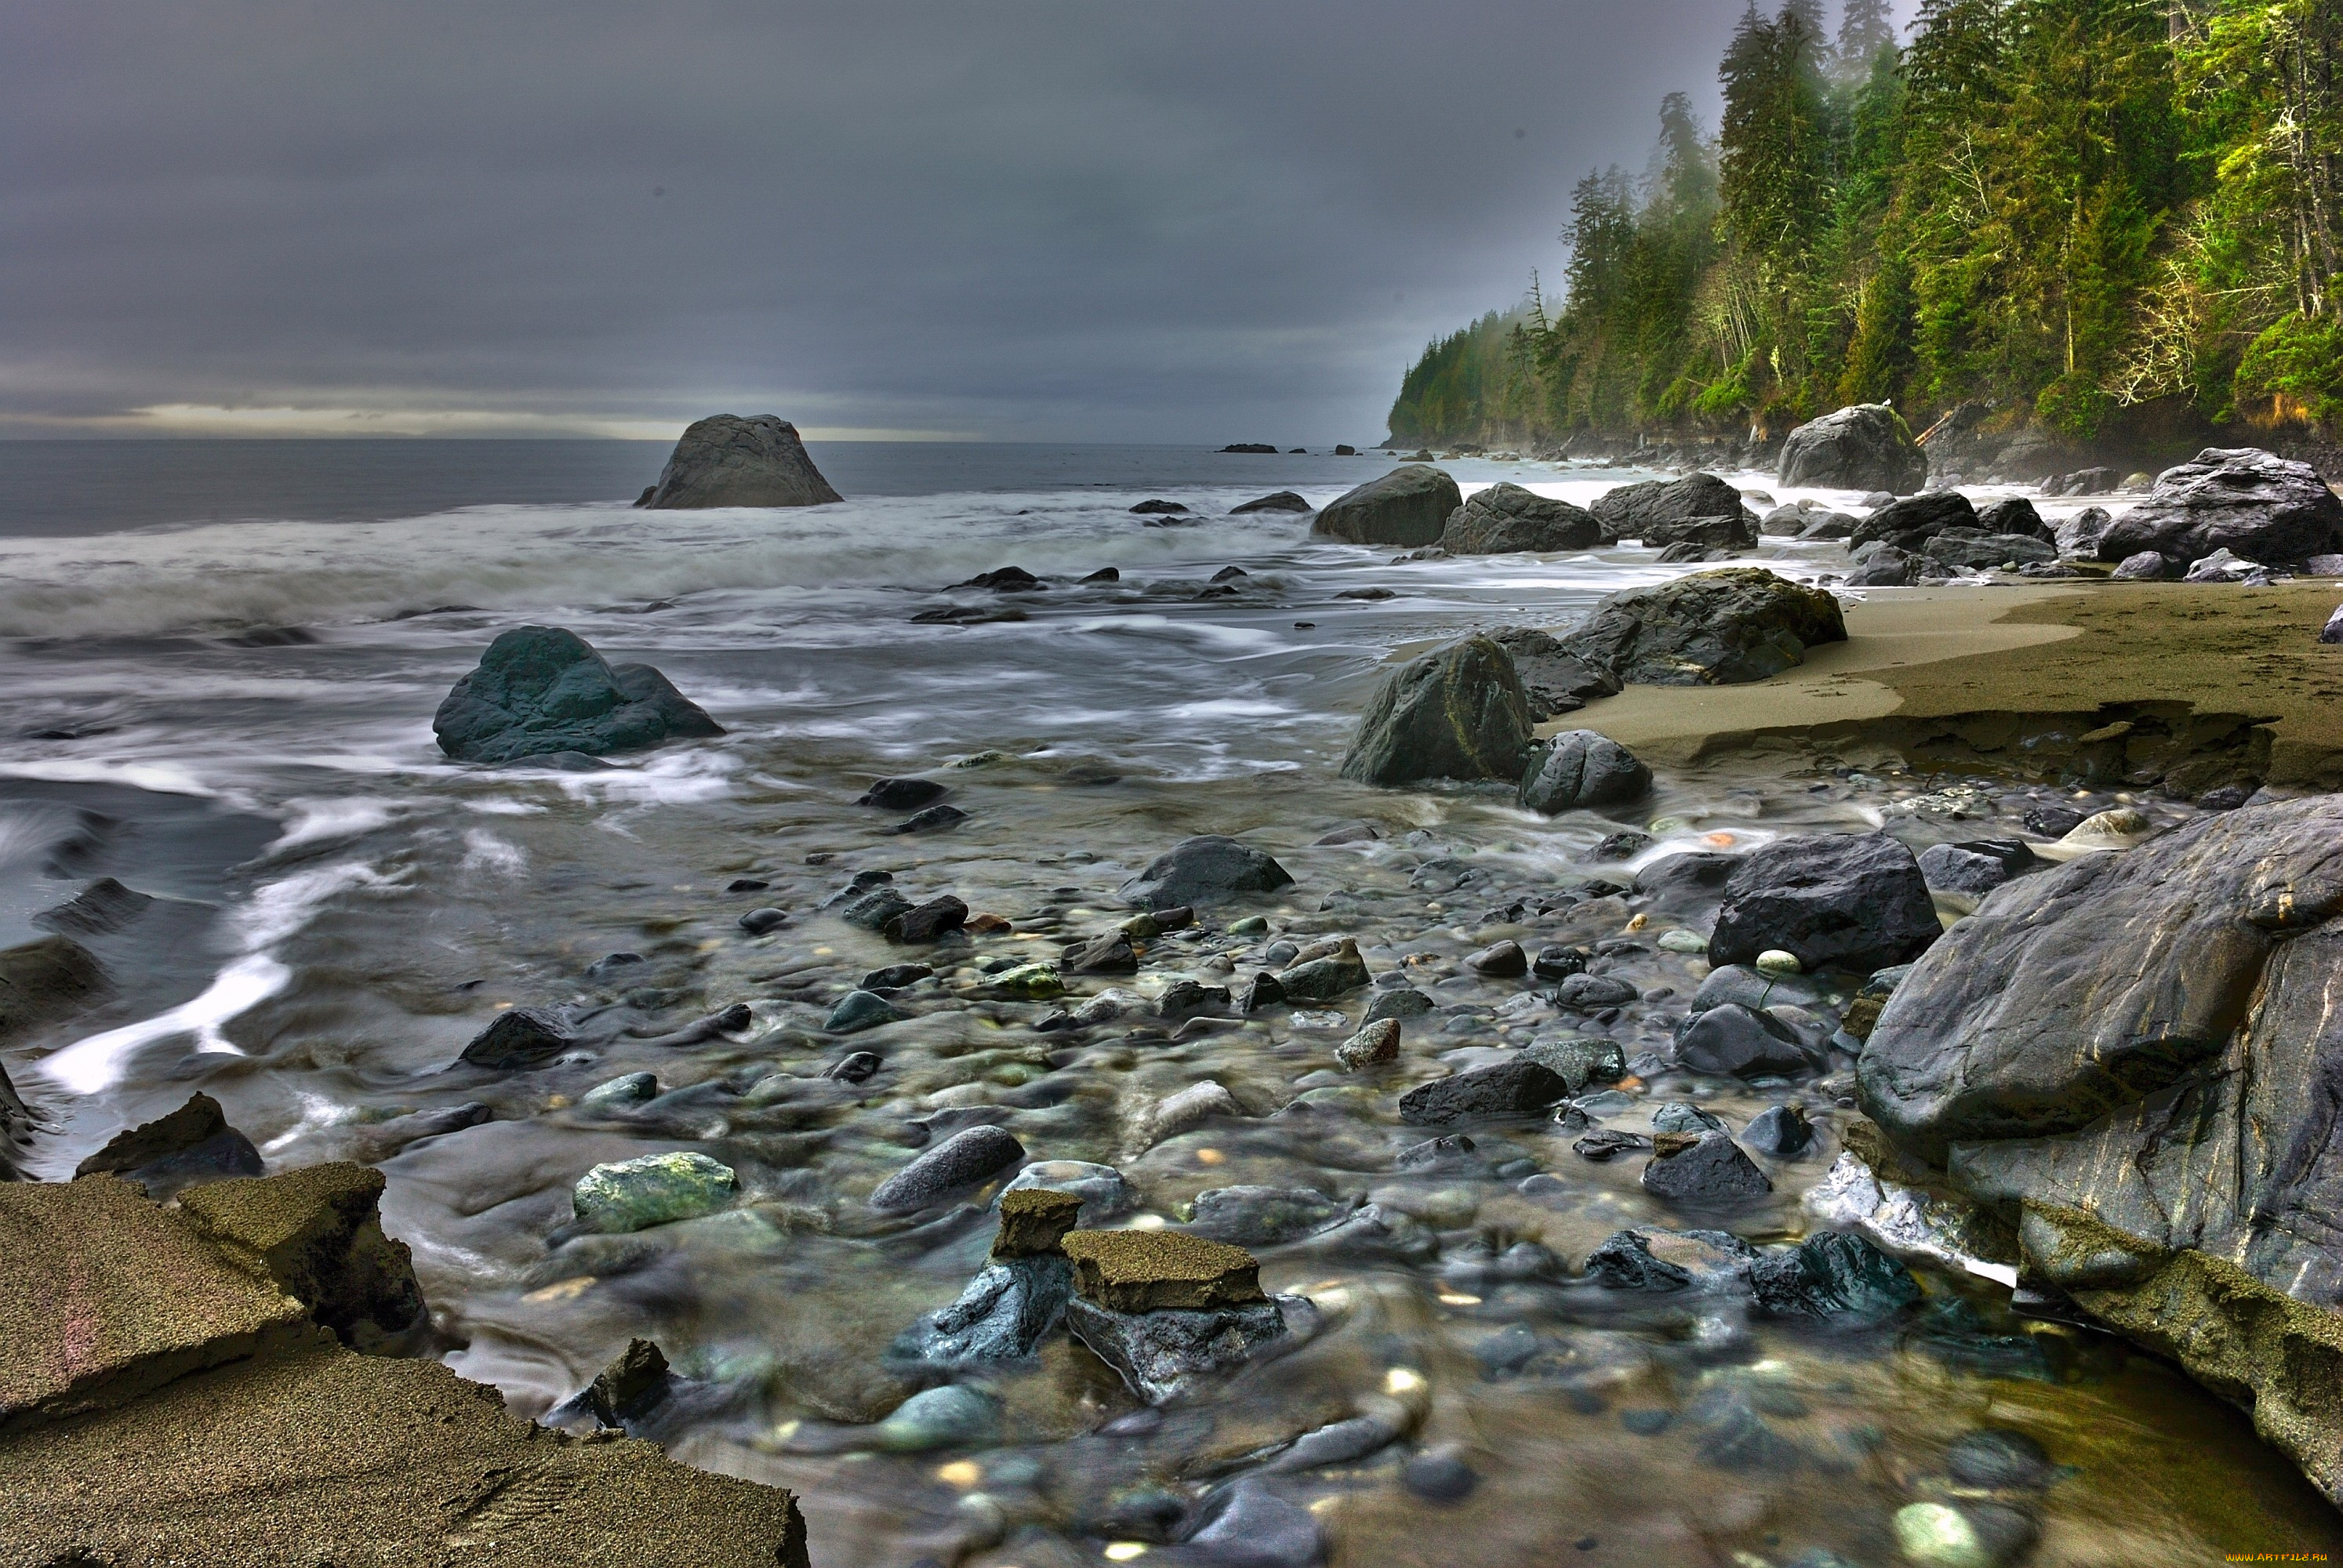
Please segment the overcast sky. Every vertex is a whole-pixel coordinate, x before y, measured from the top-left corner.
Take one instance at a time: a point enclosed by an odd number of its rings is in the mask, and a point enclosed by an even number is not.
[[[0,435],[141,432],[671,435],[699,414],[776,412],[825,436],[923,432],[1003,439],[1320,443],[1378,438],[1400,376],[1428,338],[1520,298],[1534,266],[1557,276],[1569,187],[1592,165],[1644,166],[1664,92],[1688,90],[1714,125],[1716,59],[1744,0],[1580,0],[1304,4],[736,3],[462,0],[458,3],[15,0],[0,9]]]

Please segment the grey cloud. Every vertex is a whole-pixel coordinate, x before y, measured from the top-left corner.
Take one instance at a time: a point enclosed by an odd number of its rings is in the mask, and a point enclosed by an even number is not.
[[[810,425],[931,427],[1024,438],[1321,441],[1376,436],[1401,370],[1427,337],[1519,297],[1531,266],[1555,267],[1568,187],[1591,165],[1642,162],[1664,91],[1713,99],[1715,61],[1742,0],[1461,5],[753,4],[125,4],[102,7],[26,0],[0,18],[0,430],[162,403],[472,407],[573,418],[680,420],[720,406],[777,409]]]

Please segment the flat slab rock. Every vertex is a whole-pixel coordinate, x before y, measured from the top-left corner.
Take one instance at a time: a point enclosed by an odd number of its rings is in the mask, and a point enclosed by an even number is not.
[[[1166,1310],[1207,1312],[1263,1302],[1256,1260],[1243,1249],[1188,1233],[1165,1231],[1071,1231],[1061,1244],[1074,1264],[1076,1291],[1088,1302],[1114,1312],[1142,1313]]]

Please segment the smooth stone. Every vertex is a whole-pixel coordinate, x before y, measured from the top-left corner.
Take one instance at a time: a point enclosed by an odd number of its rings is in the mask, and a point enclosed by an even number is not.
[[[468,1064],[493,1069],[508,1070],[538,1065],[573,1048],[578,1042],[565,1021],[556,1013],[541,1009],[514,1008],[502,1012],[465,1047],[460,1059]]]
[[[1433,1010],[1435,1005],[1432,998],[1421,991],[1403,984],[1393,988],[1378,990],[1371,1002],[1363,1022],[1370,1025],[1387,1020],[1396,1020],[1423,1016]]]
[[[1004,1410],[998,1398],[964,1385],[950,1384],[915,1393],[870,1431],[873,1445],[889,1452],[915,1452],[947,1447],[984,1446],[997,1441],[1004,1422]]]
[[[1305,1507],[1278,1496],[1255,1481],[1241,1480],[1207,1498],[1198,1528],[1187,1537],[1186,1548],[1212,1563],[1228,1568],[1315,1568],[1324,1558],[1323,1533],[1314,1515]]]
[[[2117,562],[2150,550],[2168,560],[2197,561],[2222,549],[2268,567],[2291,567],[2343,547],[2343,502],[2309,465],[2254,448],[2209,448],[2160,474],[2149,496],[2112,521],[2097,542],[2098,558]]]
[[[1334,953],[1297,964],[1276,976],[1283,999],[1290,1001],[1329,1001],[1367,986],[1373,980],[1353,940],[1345,938]]]
[[[1730,1232],[1703,1230],[1673,1231],[1652,1226],[1615,1231],[1588,1254],[1584,1273],[1605,1289],[1658,1292],[1694,1290],[1738,1289],[1745,1284],[1757,1251]]]
[[[1342,1212],[1342,1206],[1311,1189],[1248,1185],[1208,1190],[1198,1194],[1187,1229],[1192,1234],[1244,1248],[1281,1244],[1322,1229]]]
[[[1728,878],[1710,945],[1710,961],[1720,966],[1749,962],[1769,948],[1788,950],[1808,972],[1829,965],[1868,970],[1911,960],[1927,950],[1943,932],[1924,876],[1909,849],[1884,833],[1811,835],[1778,839],[1745,855]]]
[[[1314,509],[1304,497],[1291,490],[1272,493],[1240,504],[1230,508],[1232,515],[1266,511],[1295,513],[1310,513]]]
[[[1193,980],[1184,978],[1172,981],[1158,1000],[1155,1010],[1158,1016],[1168,1020],[1179,1020],[1200,1015],[1225,1015],[1232,1007],[1232,996],[1226,987],[1208,986]]]
[[[989,983],[998,989],[1036,999],[1048,999],[1061,994],[1064,989],[1056,965],[1045,961],[1034,960],[1013,965],[990,976]]]
[[[948,791],[948,787],[935,780],[915,778],[883,778],[876,780],[854,803],[858,805],[896,810],[915,810],[939,801]]]
[[[1189,838],[1151,861],[1141,875],[1123,883],[1119,895],[1132,907],[1157,910],[1225,902],[1242,894],[1272,892],[1293,883],[1292,876],[1270,855],[1225,836],[1205,835]]]
[[[857,989],[867,990],[901,989],[930,977],[935,971],[930,965],[917,963],[905,963],[887,966],[864,973]]]
[[[1106,1307],[1078,1294],[1066,1304],[1065,1320],[1072,1334],[1121,1376],[1133,1393],[1149,1404],[1160,1404],[1193,1390],[1211,1375],[1235,1369],[1260,1348],[1284,1336],[1288,1331],[1280,1304],[1264,1299],[1217,1310],[1163,1309],[1129,1312]]]
[[[1655,1132],[1689,1133],[1696,1136],[1708,1131],[1726,1131],[1725,1122],[1712,1113],[1684,1101],[1669,1101],[1663,1103],[1654,1114],[1653,1126]]]
[[[881,1182],[870,1197],[870,1206],[881,1213],[903,1213],[917,1211],[995,1177],[1025,1159],[1024,1146],[1011,1133],[998,1126],[980,1125],[968,1128],[928,1150]]]
[[[1580,1011],[1593,1011],[1606,1008],[1624,1006],[1637,1000],[1639,993],[1632,984],[1615,976],[1582,973],[1566,976],[1557,986],[1552,995],[1556,1005]]]
[[[1946,1473],[1961,1485],[2001,1491],[2042,1490],[2056,1478],[2057,1467],[2039,1442],[2026,1433],[2012,1430],[1988,1428],[1964,1434],[1951,1444],[1945,1456]]]
[[[857,990],[849,993],[830,1013],[823,1027],[829,1032],[835,1034],[854,1033],[901,1020],[909,1016],[885,999],[869,990]]]
[[[1795,1247],[1765,1253],[1751,1269],[1751,1284],[1757,1305],[1773,1315],[1843,1322],[1881,1322],[1921,1298],[1920,1286],[1905,1266],[1860,1236],[1826,1230],[1809,1236]]]
[[[739,1191],[738,1177],[730,1168],[697,1151],[673,1151],[596,1165],[578,1180],[572,1193],[577,1219],[591,1230],[606,1233],[623,1233],[711,1213],[729,1204]]]
[[[1623,804],[1648,795],[1653,780],[1652,770],[1628,749],[1594,730],[1568,730],[1532,748],[1517,796],[1521,806],[1551,816],[1568,809]]]
[[[1770,949],[1760,952],[1755,959],[1753,966],[1759,973],[1775,978],[1802,975],[1804,967],[1795,954],[1782,949]]]
[[[1082,1201],[1079,1219],[1095,1228],[1098,1222],[1128,1212],[1140,1205],[1140,1195],[1124,1176],[1112,1166],[1076,1161],[1043,1161],[1025,1165],[1004,1189],[1005,1192],[1038,1189],[1071,1193]]]
[[[952,895],[941,895],[891,917],[880,930],[890,941],[910,945],[932,943],[965,927],[970,912],[964,901]]]
[[[839,918],[849,925],[875,932],[882,930],[888,922],[914,907],[911,901],[890,886],[880,885],[849,898],[839,909]]]
[[[785,911],[777,908],[766,907],[752,910],[741,916],[738,922],[740,929],[752,936],[765,935],[787,924],[789,917]]]
[[[912,835],[950,829],[967,819],[968,813],[949,804],[940,804],[925,809],[901,822],[880,831],[890,835]]]
[[[1725,1001],[1694,1014],[1676,1037],[1675,1054],[1677,1064],[1694,1071],[1722,1076],[1750,1077],[1786,1076],[1806,1070],[1814,1065],[1794,1031],[1766,1010]]]
[[[644,1104],[658,1097],[659,1091],[657,1076],[649,1070],[622,1075],[598,1083],[579,1096],[577,1102],[580,1109],[621,1109]]]
[[[1480,1479],[1477,1473],[1453,1450],[1445,1446],[1413,1454],[1401,1467],[1402,1484],[1411,1493],[1430,1502],[1445,1504],[1462,1502],[1472,1494]]]
[[[1813,1146],[1814,1128],[1804,1111],[1794,1105],[1773,1106],[1753,1117],[1743,1131],[1742,1141],[1760,1152],[1780,1159],[1793,1158]]]
[[[1712,1131],[1672,1154],[1658,1151],[1642,1172],[1641,1182],[1646,1191],[1671,1201],[1692,1204],[1726,1204],[1743,1201],[1771,1192],[1773,1184],[1729,1136]]]
[[[1063,963],[1065,970],[1077,973],[1126,973],[1137,971],[1140,960],[1130,934],[1119,930],[1100,936],[1070,951]]]
[[[1402,1096],[1399,1107],[1401,1121],[1410,1125],[1440,1125],[1473,1118],[1531,1115],[1541,1112],[1572,1092],[1569,1081],[1537,1060],[1519,1059],[1456,1073],[1419,1086]]]
[[[1486,977],[1496,979],[1520,978],[1528,972],[1528,959],[1518,943],[1506,939],[1473,953],[1464,960],[1469,968]]]
[[[1592,954],[1585,949],[1557,944],[1541,947],[1533,964],[1533,971],[1538,979],[1549,981],[1560,981],[1583,971]]]
[[[1521,1053],[1524,1059],[1543,1065],[1564,1080],[1570,1092],[1577,1095],[1591,1085],[1614,1083],[1627,1075],[1624,1053],[1618,1042],[1604,1038],[1569,1033],[1538,1035]]]

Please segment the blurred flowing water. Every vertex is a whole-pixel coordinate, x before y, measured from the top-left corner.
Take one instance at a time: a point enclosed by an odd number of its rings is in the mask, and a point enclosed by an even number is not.
[[[1609,1292],[1573,1278],[1490,1282],[1473,1260],[1534,1240],[1571,1266],[1618,1228],[1692,1223],[1642,1191],[1634,1158],[1594,1165],[1550,1121],[1479,1131],[1470,1161],[1402,1170],[1396,1092],[1560,1023],[1610,1031],[1631,1059],[1663,1046],[1705,965],[1646,940],[1597,960],[1644,994],[1614,1020],[1559,1020],[1526,982],[1483,980],[1457,960],[1496,936],[1587,945],[1621,935],[1630,906],[1588,883],[1686,849],[1738,849],[1814,828],[1978,838],[2026,793],[1744,758],[1674,773],[1619,817],[1527,815],[1497,788],[1370,791],[1334,776],[1353,720],[1393,648],[1484,627],[1566,625],[1604,593],[1679,572],[1645,548],[1414,563],[1309,538],[1307,516],[1228,508],[1285,487],[1321,506],[1388,460],[1105,447],[816,447],[846,503],[806,511],[638,512],[661,451],[618,443],[10,443],[0,457],[0,944],[40,935],[36,915],[109,874],[161,901],[122,932],[89,939],[117,982],[106,1009],[7,1065],[55,1127],[34,1169],[56,1179],[114,1131],[210,1091],[277,1167],[350,1156],[383,1164],[387,1228],[412,1245],[450,1363],[541,1414],[641,1334],[706,1389],[652,1433],[689,1462],[797,1487],[820,1564],[1205,1560],[1162,1538],[1245,1476],[1311,1515],[1336,1563],[1887,1563],[1899,1509],[1963,1497],[1946,1445],[1982,1428],[2028,1432],[2065,1468],[2026,1508],[2042,1563],[2200,1563],[2221,1553],[2342,1545],[2332,1513],[2231,1411],[2157,1362],[2082,1329],[2014,1318],[1991,1282],[1924,1271],[1928,1301],[1898,1325],[1832,1334],[1749,1320],[1728,1300]],[[1154,1417],[1061,1335],[1035,1365],[987,1380],[995,1429],[931,1451],[883,1452],[868,1428],[907,1393],[879,1352],[982,1264],[988,1200],[884,1221],[863,1200],[925,1141],[982,1121],[1009,1126],[1034,1157],[1117,1163],[1142,1198],[1131,1224],[1180,1223],[1202,1191],[1260,1183],[1405,1216],[1413,1246],[1362,1254],[1308,1237],[1259,1247],[1265,1283],[1315,1301],[1323,1332]],[[1443,1010],[1409,1024],[1403,1067],[1374,1081],[1331,1070],[1341,1028],[1283,1012],[1178,1040],[1140,1018],[1076,1035],[1035,1033],[1041,1005],[987,1000],[972,964],[1042,955],[1123,917],[1115,889],[1158,851],[1195,832],[1240,833],[1285,863],[1297,885],[1245,909],[1296,940],[1353,934],[1377,971],[1405,964]],[[583,773],[451,766],[432,743],[431,711],[498,632],[530,622],[570,627],[612,659],[655,663],[729,732]],[[699,1149],[739,1172],[739,1215],[565,1244],[572,1183],[597,1161]],[[1804,1099],[1825,1129],[1815,1154],[1771,1166],[1775,1196],[1728,1222],[1753,1242],[1795,1240],[1846,1111],[1814,1086],[1724,1090],[1675,1078],[1644,1085],[1605,1124],[1642,1130],[1662,1099],[1694,1099],[1735,1127],[1772,1101]],[[893,947],[818,908],[865,869],[1014,922],[941,958]],[[465,1041],[508,1005],[569,1009],[582,1045],[546,1069],[496,1074],[456,1063]],[[1267,940],[1211,931],[1158,944],[1133,991],[1251,973]],[[912,1019],[840,1040],[821,1022],[864,971],[910,958],[944,971],[898,998]],[[918,772],[951,785],[959,829],[907,838],[854,799],[874,777]],[[1262,1457],[1302,1431],[1363,1413],[1392,1421],[1403,1441],[1333,1467],[1281,1472]],[[1248,1112],[1151,1145],[1134,1130],[1145,1105],[1211,1077]],[[1446,465],[1467,487],[1506,477],[1582,503],[1642,473],[1473,460]],[[1434,1502],[1402,1482],[1410,1454],[1457,1459],[1478,1479],[1467,1496]],[[662,1097],[624,1115],[578,1108],[592,1084],[649,1070]],[[401,1147],[384,1130],[400,1114],[473,1104],[488,1119]],[[1836,547],[1768,542],[1750,556],[1794,575],[1845,569]],[[683,1046],[659,1038],[737,1000],[751,1028]],[[946,589],[1012,563],[1051,581],[1037,595]],[[982,626],[913,624],[915,612],[950,601],[1023,611]],[[1655,840],[1624,864],[1588,859],[1599,839],[1634,826]],[[860,1087],[819,1075],[857,1048],[885,1060]],[[791,920],[754,939],[736,922],[763,905]],[[1328,830],[1363,819],[1379,838],[1320,846]],[[1167,520],[1128,510],[1159,496],[1192,508]]]

